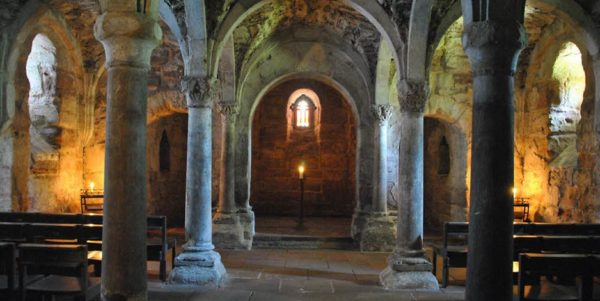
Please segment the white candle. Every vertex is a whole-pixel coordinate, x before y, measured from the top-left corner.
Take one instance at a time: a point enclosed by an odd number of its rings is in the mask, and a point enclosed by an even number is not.
[[[304,179],[304,173],[305,169],[304,165],[300,165],[298,169],[299,173],[299,179]]]
[[[92,180],[89,184],[90,191],[93,191],[95,186],[95,185],[93,181]]]

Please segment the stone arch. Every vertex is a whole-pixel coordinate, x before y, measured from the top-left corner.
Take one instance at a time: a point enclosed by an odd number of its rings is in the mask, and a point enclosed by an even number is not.
[[[178,42],[183,59],[187,62],[188,56],[188,50],[186,41],[184,36],[182,32],[182,29],[178,23],[177,18],[169,5],[164,0],[160,0],[159,3],[159,8],[158,8],[161,19],[167,26]]]
[[[358,69],[361,73],[363,69],[355,67],[354,57],[328,44],[321,44],[317,42],[299,41],[292,41],[275,45],[270,52],[264,53],[250,62],[248,69],[238,82],[237,98],[240,105],[240,113],[236,121],[236,163],[237,167],[236,174],[235,198],[239,208],[245,208],[249,206],[250,152],[250,143],[248,138],[251,132],[251,119],[257,103],[269,89],[284,80],[295,78],[310,78],[322,81],[338,88],[347,99],[352,100],[351,107],[357,117],[357,125],[359,129],[357,137],[359,162],[358,171],[357,204],[358,210],[368,211],[372,198],[372,191],[373,141],[367,138],[373,136],[372,118],[369,114],[372,96],[368,82],[364,81],[362,76],[355,75]],[[310,49],[319,49],[318,54],[327,54],[319,59],[306,59],[314,54]],[[330,62],[336,62],[335,66]]]
[[[280,200],[294,200],[296,196],[293,192],[298,176],[297,168],[301,165],[306,166],[306,174],[308,178],[305,211],[308,215],[325,216],[352,216],[356,205],[357,165],[357,127],[358,117],[352,106],[353,101],[339,84],[328,78],[312,74],[287,75],[269,86],[255,103],[250,116],[251,141],[250,146],[252,154],[250,160],[251,180],[251,204],[259,214],[292,214],[296,212],[293,203],[274,202]],[[301,128],[294,127],[287,138],[286,128],[293,119],[288,114],[296,101],[307,101],[323,110],[323,127]],[[267,183],[275,183],[280,189],[272,188],[263,189]],[[268,147],[264,148],[263,140],[257,138],[265,135]],[[292,173],[282,174],[284,167]],[[278,150],[284,150],[281,156],[275,154]],[[273,174],[265,170],[273,170],[278,171]],[[341,147],[348,151],[342,153]]]
[[[392,19],[379,3],[375,1],[365,0],[346,0],[347,3],[367,18],[379,31],[383,38],[393,50],[397,70],[405,70],[403,63],[405,61],[400,56],[405,48],[405,44],[402,40],[397,27]],[[245,0],[243,1],[237,1],[231,8],[218,29],[215,37],[211,40],[210,55],[210,74],[215,74],[219,65],[225,41],[232,35],[234,30],[249,16],[264,6],[272,2],[274,0]]]
[[[531,89],[524,88],[517,95],[518,113],[523,116],[517,120],[517,138],[521,145],[517,150],[516,158],[520,164],[517,172],[515,172],[516,185],[531,198],[531,211],[535,219],[549,221],[585,222],[593,220],[593,211],[597,212],[593,189],[585,190],[576,187],[593,187],[593,171],[599,157],[594,157],[594,139],[591,127],[598,113],[594,108],[595,83],[594,72],[589,56],[582,51],[582,62],[586,79],[582,105],[580,110],[581,118],[575,134],[576,144],[568,152],[577,160],[576,165],[569,168],[553,166],[551,153],[550,128],[552,98],[558,98],[558,85],[553,79],[553,69],[561,48],[566,42],[572,42],[581,50],[586,48],[585,41],[575,28],[562,22],[558,22],[551,25],[546,34],[541,36],[538,43],[530,55],[531,59],[526,69],[524,81],[526,87],[535,87]],[[531,128],[539,129],[535,134],[529,133]]]
[[[595,25],[589,14],[587,14],[579,4],[574,1],[546,0],[533,0],[527,2],[528,6],[539,7],[555,11],[559,18],[572,29],[571,39],[575,40],[582,52],[587,52],[589,56],[584,55],[584,66],[587,79],[585,97],[582,112],[589,111],[588,123],[581,126],[581,135],[589,136],[591,142],[580,147],[586,151],[585,156],[596,158],[586,168],[586,172],[576,176],[585,180],[588,187],[585,191],[586,206],[595,206],[595,217],[587,217],[588,220],[598,219],[600,215],[600,203],[597,199],[600,188],[593,184],[596,180],[600,164],[594,163],[600,161],[600,156],[593,146],[600,140],[600,136],[597,132],[600,127],[600,111],[594,108],[600,107],[600,92],[596,87],[600,79],[600,64],[591,62],[592,58],[596,62],[600,56],[600,32]],[[443,18],[437,30],[435,38],[431,46],[434,50],[441,38],[455,20],[461,17],[460,3],[456,3]],[[517,90],[517,110],[522,110],[526,96],[520,97],[523,91]],[[516,166],[522,162],[519,153],[523,150],[517,150],[515,160]],[[431,68],[431,60],[434,51],[429,51],[427,68]],[[530,69],[536,64],[531,64],[527,72],[530,76],[540,71]],[[519,181],[519,173],[515,171],[515,182]],[[541,51],[546,51],[545,47],[536,47]],[[531,85],[526,79],[525,88]],[[520,128],[517,120],[517,130]],[[537,57],[535,53],[530,57]],[[529,186],[535,187],[536,183]],[[537,210],[533,206],[531,210]],[[538,44],[544,41],[540,40]],[[548,47],[552,45],[544,45]]]
[[[11,46],[7,60],[7,71],[6,102],[8,122],[5,128],[17,135],[9,136],[4,134],[3,142],[12,154],[12,162],[6,162],[6,168],[12,176],[11,199],[11,209],[16,210],[26,210],[31,209],[31,197],[34,193],[43,194],[42,192],[31,192],[29,181],[29,163],[28,156],[30,147],[28,130],[30,121],[26,101],[29,90],[29,85],[25,70],[25,66],[33,40],[38,34],[44,34],[56,47],[57,72],[56,97],[60,99],[59,104],[60,117],[57,125],[61,131],[60,157],[69,158],[69,160],[59,160],[59,167],[60,173],[56,175],[49,199],[35,208],[37,210],[73,210],[82,183],[77,175],[81,170],[81,158],[76,150],[79,146],[80,141],[78,105],[82,98],[83,84],[83,70],[81,54],[78,49],[76,40],[65,26],[65,22],[60,15],[44,5],[39,5],[35,13],[31,14],[27,21],[23,22]]]

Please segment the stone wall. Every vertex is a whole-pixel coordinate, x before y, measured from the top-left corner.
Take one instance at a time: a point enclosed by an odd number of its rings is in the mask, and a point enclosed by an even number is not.
[[[425,118],[424,163],[424,222],[425,232],[441,234],[443,230],[443,223],[450,221],[466,221],[466,185],[465,181],[466,169],[466,154],[467,147],[464,135],[459,129],[441,120],[432,118]]]
[[[517,88],[515,171],[515,185],[519,190],[518,194],[529,200],[534,221],[555,222],[589,222],[593,220],[594,210],[593,204],[594,200],[592,174],[594,167],[594,139],[591,128],[594,113],[593,104],[594,91],[593,76],[583,43],[573,27],[562,20],[545,20],[550,24],[542,30],[533,33],[535,44],[531,41],[520,61],[516,83]],[[584,55],[581,62],[571,61],[565,64],[560,62],[565,57],[562,53],[567,42],[574,42]],[[540,23],[552,13],[540,16],[532,17],[530,23],[535,22]],[[578,76],[573,72],[579,68]],[[582,63],[585,75],[581,72]]]
[[[278,86],[265,95],[255,112],[252,133],[252,182],[251,203],[257,215],[298,215],[299,205],[299,182],[297,169],[302,161],[306,167],[305,180],[305,214],[311,216],[351,216],[355,207],[356,149],[356,128],[350,107],[339,93],[330,87],[315,81],[291,81]],[[291,94],[299,88],[309,88],[316,92],[320,100],[321,120],[316,129],[300,130],[294,128],[288,137],[288,100]]]
[[[159,119],[149,124],[148,129],[147,154],[148,188],[148,211],[151,214],[162,215],[167,215],[169,225],[174,225],[183,226],[185,214],[186,161],[187,155],[187,131],[188,115],[177,113],[172,115]]]
[[[151,66],[148,84],[149,97],[148,104],[147,160],[148,184],[148,214],[167,215],[170,224],[182,225],[184,220],[185,196],[185,174],[187,147],[187,120],[185,99],[180,90],[180,83],[183,76],[183,61],[175,38],[164,24],[160,24],[163,31],[163,40],[160,46],[156,48],[152,55]],[[105,137],[106,125],[106,91],[107,75],[104,71],[98,81],[95,92],[93,123],[93,134],[90,143],[83,147],[84,165],[83,178],[86,188],[92,181],[98,189],[104,186],[104,182]],[[171,148],[171,167],[169,171],[160,172],[158,161],[158,148],[163,131],[166,132]]]
[[[426,107],[425,138],[425,186],[424,191],[425,231],[430,232],[441,232],[442,222],[451,221],[465,221],[467,217],[470,180],[470,169],[472,93],[470,64],[462,46],[461,38],[462,34],[462,20],[459,19],[451,26],[443,37],[434,53],[430,67],[429,82],[430,95]],[[449,145],[450,169],[447,174],[438,174],[439,148],[442,135]]]

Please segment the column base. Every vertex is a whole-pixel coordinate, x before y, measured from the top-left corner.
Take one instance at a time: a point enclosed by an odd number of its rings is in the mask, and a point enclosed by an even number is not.
[[[360,242],[362,236],[362,232],[364,231],[367,221],[368,213],[366,212],[357,210],[353,215],[352,220],[351,231],[351,235],[354,241],[356,242]]]
[[[245,234],[245,229],[240,220],[240,215],[237,213],[217,213],[213,221],[213,242],[216,247],[220,249],[244,249],[249,250],[252,246],[252,235],[248,238]]]
[[[255,214],[249,206],[248,208],[240,209],[237,213],[241,227],[243,231],[243,238],[247,243],[249,249],[251,249],[253,241],[253,238],[255,234]]]
[[[391,290],[419,290],[432,291],[439,290],[439,285],[437,279],[432,273],[432,264],[424,258],[420,257],[403,257],[393,254],[388,261],[388,267],[381,272],[379,277],[381,285],[386,289]]]
[[[393,251],[396,244],[396,225],[394,219],[386,214],[371,214],[366,219],[365,224],[360,237],[360,251],[372,251],[389,252]]]
[[[195,252],[186,250],[175,258],[175,267],[170,274],[167,282],[170,284],[187,285],[192,285],[212,288],[219,287],[226,276],[226,271],[224,266],[222,263],[220,254],[214,251]]]

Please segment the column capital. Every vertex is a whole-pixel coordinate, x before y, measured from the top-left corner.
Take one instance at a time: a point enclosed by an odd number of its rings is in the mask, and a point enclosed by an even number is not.
[[[213,99],[217,92],[217,79],[211,79],[206,76],[184,76],[184,77],[181,83],[181,91],[185,94],[187,101],[188,108],[212,108]]]
[[[375,104],[371,106],[371,110],[372,114],[379,125],[381,126],[387,123],[389,120],[393,112],[393,106],[389,104]]]
[[[408,80],[400,80],[397,85],[400,107],[400,111],[404,113],[423,113],[425,108],[426,101],[428,96],[428,85],[426,81],[422,80]]]
[[[496,21],[488,20],[486,21],[479,21],[465,24],[463,36],[463,46],[469,57],[472,67],[473,73],[473,77],[496,75],[502,75],[513,76],[515,72],[516,68],[518,54],[527,45],[527,36],[524,26],[516,20],[508,21]]]
[[[95,38],[103,44],[106,54],[106,64],[108,68],[115,67],[128,67],[149,69],[152,50],[161,42],[162,31],[156,19],[141,13],[129,12],[105,12],[97,18],[94,28]]]
[[[226,122],[233,122],[239,113],[239,106],[237,103],[233,102],[219,102],[219,111],[223,116],[224,117]]]

